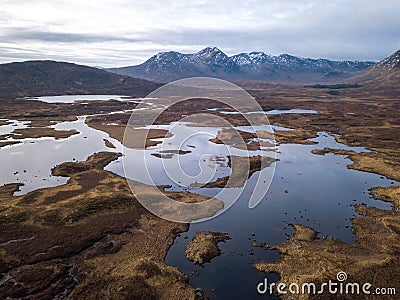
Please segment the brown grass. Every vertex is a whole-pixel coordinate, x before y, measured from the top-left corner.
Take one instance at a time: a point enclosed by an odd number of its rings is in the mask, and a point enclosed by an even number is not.
[[[19,184],[13,184],[0,187],[0,271],[9,276],[0,287],[1,298],[55,298],[65,293],[69,299],[96,299],[105,297],[122,299],[134,297],[150,299],[196,299],[195,289],[188,284],[185,276],[176,269],[165,265],[164,258],[175,236],[189,227],[185,224],[173,223],[157,218],[142,207],[132,194],[125,179],[101,169],[112,160],[118,158],[119,154],[102,152],[91,156],[87,161],[80,163],[65,163],[53,169],[54,174],[71,177],[66,185],[34,191],[23,196],[16,197],[11,194],[19,188]],[[172,197],[191,202],[208,200],[205,197],[182,193],[171,193]],[[141,184],[141,190],[145,193],[148,187]]]

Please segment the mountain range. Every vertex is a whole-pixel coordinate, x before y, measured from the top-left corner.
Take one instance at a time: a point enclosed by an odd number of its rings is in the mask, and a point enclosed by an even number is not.
[[[292,80],[297,79],[308,83],[324,81],[316,78],[331,78],[333,83],[361,83],[363,87],[371,91],[386,93],[390,91],[397,98],[400,85],[400,50],[376,64],[369,62],[339,62],[324,60],[304,59],[286,55],[272,56],[262,53],[256,52],[228,57],[216,48],[207,48],[195,54],[181,54],[177,52],[171,52],[161,53],[152,57],[149,61],[136,67],[130,67],[112,70],[126,75],[115,74],[107,70],[64,62],[48,61],[30,61],[0,64],[0,99],[12,99],[17,97],[51,95],[74,94],[119,94],[135,96],[144,96],[158,88],[162,84],[130,76],[145,77],[134,72],[150,73],[160,82],[166,79],[173,80],[188,76],[210,76],[224,78],[234,78],[248,86],[251,79],[253,84],[261,84],[265,86],[265,81],[288,81],[284,75],[288,69]],[[333,80],[333,78],[344,76],[355,75],[344,80],[340,79]],[[267,74],[274,75],[275,80],[269,80]],[[269,69],[270,74],[264,70]]]
[[[237,55],[229,56],[216,47],[208,47],[198,52],[191,54],[184,54],[173,51],[159,53],[153,56],[145,62],[139,65],[108,69],[108,71],[123,75],[160,82],[168,82],[189,77],[214,77],[229,80],[256,80],[260,81],[309,83],[312,82],[333,82],[354,76],[374,65],[376,62],[366,61],[334,61],[326,59],[317,59],[305,58],[284,54],[278,56],[274,56],[261,52],[242,53]]]

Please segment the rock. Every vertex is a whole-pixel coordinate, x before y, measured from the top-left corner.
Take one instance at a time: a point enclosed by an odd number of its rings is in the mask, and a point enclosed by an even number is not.
[[[252,241],[251,245],[254,247],[263,247],[267,244],[265,242],[253,241]]]
[[[200,288],[196,288],[195,293],[196,296],[200,297],[204,296],[202,295],[204,294],[202,289]]]

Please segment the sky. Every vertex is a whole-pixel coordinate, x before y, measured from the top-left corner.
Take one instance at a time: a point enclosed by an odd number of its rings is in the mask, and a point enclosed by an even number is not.
[[[94,66],[108,67],[133,65],[141,63],[156,53],[171,50],[186,53],[196,52],[208,46],[216,46],[229,55],[245,52],[261,51],[274,55],[285,53],[306,57],[342,60],[380,60],[400,49],[400,0],[287,0],[234,0],[174,0],[116,0],[112,1],[96,0],[0,0],[0,63],[38,59],[46,59],[72,62]]]

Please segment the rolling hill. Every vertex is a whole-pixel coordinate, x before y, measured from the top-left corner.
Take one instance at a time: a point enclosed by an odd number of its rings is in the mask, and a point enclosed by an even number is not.
[[[4,98],[12,98],[30,96],[72,94],[115,94],[138,95],[146,95],[161,85],[142,79],[133,78],[108,72],[103,70],[86,66],[63,62],[47,61],[27,61],[4,64],[0,64],[0,96]]]

